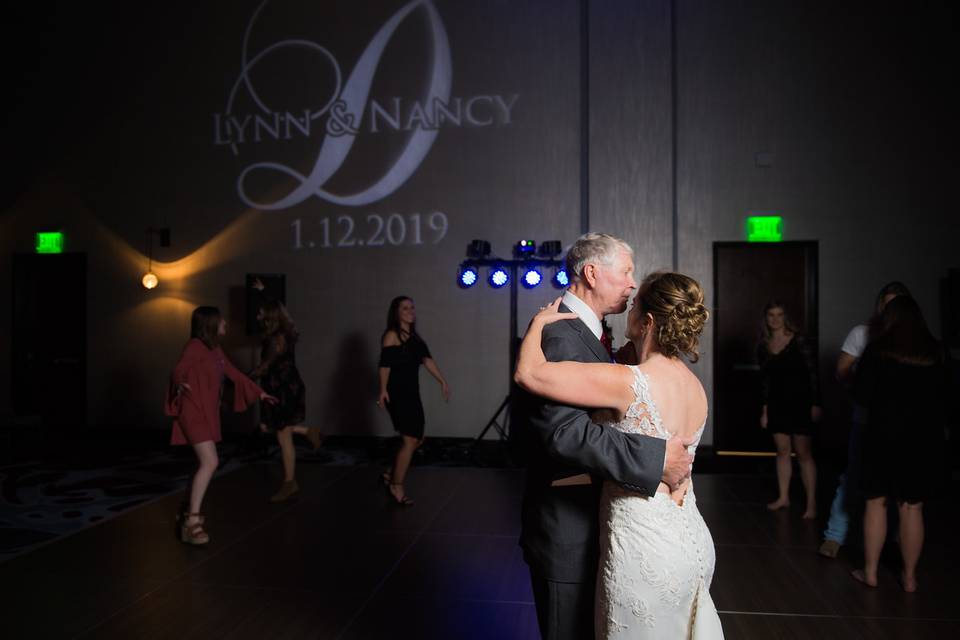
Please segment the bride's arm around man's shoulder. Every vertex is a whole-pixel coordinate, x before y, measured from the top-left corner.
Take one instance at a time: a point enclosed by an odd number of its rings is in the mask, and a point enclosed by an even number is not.
[[[565,339],[561,332],[553,330],[551,336],[544,337],[544,328],[548,325],[559,321],[577,318],[576,314],[558,311],[560,298],[534,316],[521,345],[517,366],[514,378],[516,383],[529,392],[559,403],[588,408],[614,408],[623,411],[628,407],[632,399],[632,374],[628,367],[606,363],[585,363],[569,361],[550,362],[545,351],[563,351],[562,345],[556,345],[558,349],[551,349],[553,342],[560,342]]]

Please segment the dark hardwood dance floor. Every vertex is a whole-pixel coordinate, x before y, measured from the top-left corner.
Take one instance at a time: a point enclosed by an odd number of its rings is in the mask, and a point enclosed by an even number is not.
[[[412,472],[408,492],[418,500],[413,508],[391,506],[376,482],[379,470],[373,467],[300,466],[301,495],[295,502],[271,506],[266,499],[277,486],[277,464],[250,464],[214,480],[208,500],[208,528],[214,541],[205,549],[182,545],[173,536],[173,516],[181,495],[170,495],[0,564],[3,593],[0,620],[2,638],[291,638],[536,639],[538,635],[526,567],[517,544],[522,471],[511,469],[417,467]],[[771,495],[771,477],[732,475],[696,475],[697,499],[717,544],[717,570],[712,590],[728,638],[960,638],[960,619],[955,582],[960,559],[955,546],[956,506],[944,500],[927,506],[928,538],[921,564],[919,594],[904,594],[889,569],[882,571],[880,589],[863,588],[849,577],[850,561],[842,555],[833,561],[816,556],[820,526],[802,522],[797,511],[769,514],[762,505]]]

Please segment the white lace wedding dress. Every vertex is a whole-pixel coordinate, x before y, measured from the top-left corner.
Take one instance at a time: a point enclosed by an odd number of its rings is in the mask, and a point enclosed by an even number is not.
[[[712,537],[698,510],[692,484],[679,507],[668,494],[658,493],[649,498],[614,483],[605,482],[600,508],[601,546],[596,605],[596,640],[652,638],[659,640],[686,639],[711,640],[723,638],[720,622],[709,591],[715,564],[715,552]],[[622,431],[669,439],[672,435],[665,430],[650,393],[650,378],[636,367],[631,367],[634,374],[635,401],[623,419],[610,425]],[[693,455],[703,431],[703,425],[696,434],[691,453]]]

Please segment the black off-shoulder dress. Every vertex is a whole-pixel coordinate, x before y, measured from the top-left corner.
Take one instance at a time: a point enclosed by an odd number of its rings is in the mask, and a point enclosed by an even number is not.
[[[425,416],[419,392],[419,368],[425,359],[432,357],[425,342],[418,335],[412,334],[398,346],[382,347],[379,366],[390,370],[387,386],[388,399],[387,406],[395,430],[404,435],[420,439],[424,436]]]

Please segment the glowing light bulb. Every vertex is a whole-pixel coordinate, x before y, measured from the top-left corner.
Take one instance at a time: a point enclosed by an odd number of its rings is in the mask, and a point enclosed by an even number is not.
[[[153,289],[157,287],[159,283],[159,279],[157,275],[151,271],[144,274],[141,281],[144,288],[149,290]]]

